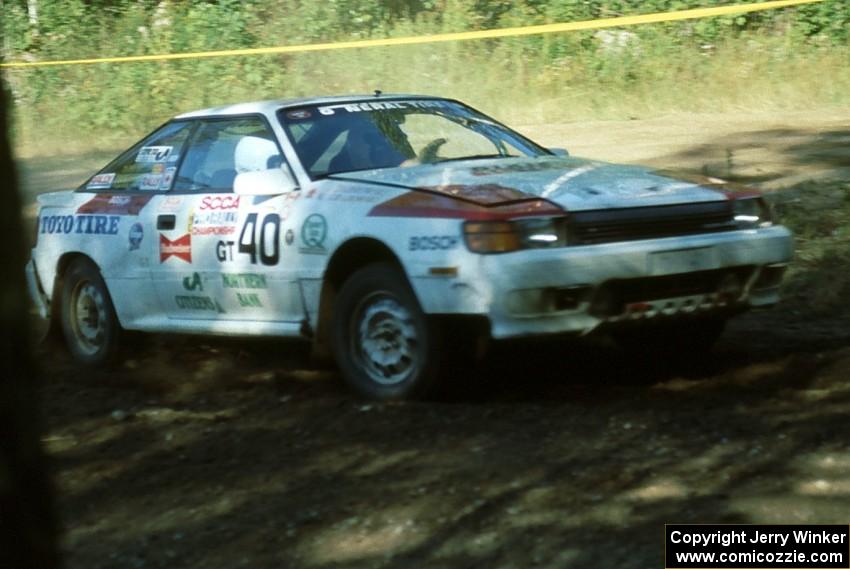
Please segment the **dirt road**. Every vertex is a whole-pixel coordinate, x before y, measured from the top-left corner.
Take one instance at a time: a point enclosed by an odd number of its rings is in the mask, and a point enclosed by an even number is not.
[[[815,311],[799,289],[774,311],[747,315],[734,322],[712,356],[683,363],[629,357],[602,339],[557,345],[503,344],[449,401],[379,405],[353,399],[339,384],[333,371],[311,367],[300,346],[177,338],[132,339],[133,357],[114,373],[82,374],[54,352],[42,348],[49,433],[45,440],[55,463],[69,568],[158,567],[450,568],[661,567],[663,523],[847,523],[850,510],[850,381],[850,320],[846,311]],[[697,170],[749,180],[771,187],[845,176],[850,150],[850,120],[821,113],[762,117],[672,117],[650,121],[525,128],[544,143],[569,147],[574,154]],[[24,165],[30,190],[38,192],[53,175],[32,161]]]

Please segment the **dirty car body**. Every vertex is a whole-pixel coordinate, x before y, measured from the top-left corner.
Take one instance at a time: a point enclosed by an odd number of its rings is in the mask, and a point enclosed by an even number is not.
[[[626,328],[638,324],[651,334],[683,321],[691,328],[725,319],[745,309],[776,304],[781,278],[792,252],[791,234],[775,221],[759,193],[731,186],[719,180],[677,176],[636,166],[613,165],[554,153],[458,101],[411,94],[246,103],[179,115],[140,141],[75,190],[41,195],[37,241],[28,270],[31,290],[45,317],[55,318],[73,352],[83,363],[102,364],[115,354],[120,330],[306,338],[331,351],[350,385],[366,396],[388,399],[424,395],[437,386],[445,338],[463,329],[464,346],[474,335],[497,339]]]

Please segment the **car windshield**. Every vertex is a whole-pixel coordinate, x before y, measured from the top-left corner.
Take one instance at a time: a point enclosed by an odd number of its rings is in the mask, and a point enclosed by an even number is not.
[[[506,157],[526,157],[548,155],[547,151],[515,132],[487,117],[457,102],[437,99],[383,99],[379,100],[329,105],[305,106],[280,110],[279,117],[304,167],[313,178],[354,171],[411,166],[451,161]]]

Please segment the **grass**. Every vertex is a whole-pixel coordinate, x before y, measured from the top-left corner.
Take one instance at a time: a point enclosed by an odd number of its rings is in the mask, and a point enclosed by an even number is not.
[[[786,281],[786,296],[804,305],[816,316],[850,314],[850,306],[847,301],[850,296],[850,180],[826,182],[807,182],[774,195],[776,211],[781,221],[794,232],[796,243],[796,256]]]
[[[850,107],[850,47],[794,46],[782,36],[751,34],[714,46],[692,47],[668,36],[634,42],[625,48],[606,51],[586,48],[564,36],[497,40],[247,58],[87,66],[34,70],[14,70],[7,73],[17,100],[15,142],[20,157],[72,154],[82,151],[120,148],[179,112],[238,101],[340,93],[403,92],[436,94],[459,98],[511,124],[543,124],[586,120],[644,118],[675,112],[771,111]]]

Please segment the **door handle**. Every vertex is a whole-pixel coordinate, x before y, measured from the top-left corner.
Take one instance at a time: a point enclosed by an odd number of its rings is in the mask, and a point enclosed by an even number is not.
[[[157,230],[171,230],[175,228],[176,222],[176,216],[172,214],[166,215],[157,215]]]

